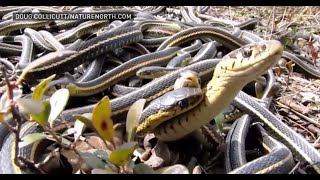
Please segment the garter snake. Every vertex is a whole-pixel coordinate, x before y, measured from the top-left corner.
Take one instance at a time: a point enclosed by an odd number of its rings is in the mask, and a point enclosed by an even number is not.
[[[140,56],[137,57],[115,68],[109,72],[103,75],[98,78],[91,81],[82,83],[78,83],[74,82],[67,85],[66,87],[69,91],[71,96],[86,96],[98,93],[115,84],[122,80],[123,80],[135,74],[138,69],[139,68],[150,65],[161,65],[166,64],[171,58],[175,56],[177,52],[180,48],[176,47],[164,50]]]
[[[318,173],[320,173],[320,153],[299,135],[277,118],[270,112],[258,103],[253,100],[249,100],[249,96],[240,91],[245,84],[253,80],[252,78],[265,72],[281,57],[283,50],[282,46],[279,42],[271,41],[261,41],[261,44],[252,49],[248,46],[243,46],[238,53],[231,52],[231,56],[226,55],[219,65],[217,65],[212,79],[205,90],[205,97],[203,102],[195,108],[175,118],[171,121],[167,121],[156,128],[154,132],[158,139],[165,141],[173,141],[181,138],[199,128],[203,125],[209,123],[217,114],[223,110],[221,106],[225,107],[227,104],[231,103],[238,107],[239,109],[254,115],[267,126],[267,129],[272,132],[286,145],[290,148],[290,150],[298,154],[299,159],[309,164]],[[253,58],[248,61],[248,57]],[[230,84],[226,82],[234,82]],[[223,96],[222,94],[227,95],[229,96]],[[231,60],[233,56],[235,59]]]
[[[28,36],[24,35],[20,35],[16,36],[0,36],[0,42],[17,42],[21,43],[23,48],[22,51],[19,62],[18,63],[16,66],[19,68],[25,68],[32,59],[33,49],[33,45],[32,41]]]
[[[238,48],[242,45],[246,44],[246,42],[234,36],[230,36],[230,33],[220,28],[205,26],[195,27],[186,29],[179,32],[172,36],[161,44],[158,48],[157,51],[174,46],[178,46],[188,41],[200,38],[211,38],[215,40],[231,50],[237,49]]]
[[[257,42],[263,39],[259,37],[255,37],[258,35],[252,35],[248,37],[251,33],[245,33],[245,39],[249,38],[252,39],[248,42],[248,40],[243,40],[237,37],[232,35],[227,31],[223,29],[214,27],[209,27],[206,26],[202,27],[195,27],[186,29],[179,32],[169,38],[160,45],[157,50],[160,50],[174,46],[178,46],[184,43],[195,39],[207,37],[207,38],[211,38],[221,44],[227,47],[231,50],[236,49],[242,46],[251,42]],[[320,77],[320,73],[318,68],[313,66],[308,65],[308,64],[304,57],[298,55],[294,55],[286,51],[283,52],[283,57],[292,61],[297,64],[307,72],[317,77]],[[243,31],[246,32],[248,31]]]
[[[0,42],[0,49],[2,56],[3,57],[11,55],[13,56],[17,56],[21,55],[22,50],[22,46],[14,45],[9,44]]]
[[[174,29],[166,26],[158,26],[154,25],[156,26],[152,26],[145,30],[144,33],[145,36],[158,37],[162,37],[171,36],[178,32],[179,31],[178,29]]]
[[[105,26],[108,25],[109,21],[87,21],[80,24],[76,27],[70,30],[60,34],[54,37],[60,42],[60,43],[65,44],[69,42],[72,42],[84,35],[87,34],[92,33],[99,30],[100,29]]]
[[[266,132],[258,123],[255,128],[259,131],[257,135],[262,143],[263,148],[267,150],[269,154],[260,157],[239,167],[234,169],[233,171],[229,172],[229,174],[282,174],[290,172],[294,165],[292,154],[290,150],[284,145],[275,139]],[[242,127],[247,126],[243,120],[248,120],[242,117],[239,121],[234,124],[238,127]],[[241,132],[241,129],[238,130]]]
[[[140,69],[136,72],[136,76],[137,76],[143,79],[152,79],[157,78],[169,73],[170,72],[177,70],[179,68],[170,68],[158,66],[148,66]]]
[[[41,50],[55,51],[54,50],[54,49],[42,36],[39,32],[29,28],[27,28],[24,30],[24,34],[28,36],[30,38],[31,38],[35,46]]]
[[[57,51],[59,51],[60,49],[60,51],[65,49],[64,45],[63,45],[49,32],[44,30],[40,30],[39,32],[44,39],[46,41]]]
[[[137,87],[131,87],[118,84],[114,85],[112,88],[112,93],[111,91],[112,95],[113,95],[117,97],[119,97],[129,93],[138,89]]]
[[[191,53],[193,53],[197,51],[201,48],[202,43],[201,40],[195,40],[191,45],[183,48],[177,52],[177,56],[173,58],[167,63],[166,67],[154,66],[150,66],[142,68],[141,69],[137,71],[136,75],[141,78],[144,79],[153,79],[161,76],[175,70],[180,67],[182,67],[188,65],[191,60]],[[209,53],[211,52],[208,51],[204,52],[203,53],[211,54]],[[211,59],[213,56],[210,57],[205,59]]]
[[[294,62],[300,67],[308,73],[316,77],[320,78],[320,73],[319,68],[313,65],[312,64],[310,60],[305,57],[302,56],[297,54],[293,54],[286,51],[284,51],[282,57],[286,59],[290,60]],[[241,31],[240,36],[250,42],[255,42],[262,41],[263,39],[257,35],[248,31]]]
[[[196,129],[200,128],[203,124],[207,124],[227,106],[228,106],[233,99],[246,84],[254,80],[258,76],[266,72],[271,67],[272,67],[281,56],[283,51],[282,45],[277,41],[263,41],[260,45],[259,43],[246,45],[226,55],[216,68],[213,77],[206,87],[204,101],[200,105],[184,114],[173,121],[175,123],[169,123],[160,126],[155,132],[156,136],[161,140],[168,141],[176,140],[190,133]],[[211,112],[209,113],[202,113],[204,112]],[[190,119],[196,119],[191,121]]]
[[[144,134],[150,132],[162,123],[170,119],[177,114],[180,114],[189,110],[194,107],[200,103],[203,97],[202,91],[200,87],[200,81],[197,75],[193,72],[188,71],[181,74],[181,78],[177,79],[174,85],[174,90],[169,92],[158,98],[152,101],[142,112],[139,119],[139,125],[136,131],[137,134]]]
[[[67,49],[78,52],[74,54],[61,60],[53,59],[51,61],[45,60],[36,60],[29,64],[26,68],[22,73],[21,78],[20,76],[21,81],[25,78],[43,78],[47,77],[52,74],[61,74],[71,70],[77,66],[102,54],[108,51],[119,47],[123,47],[124,45],[134,43],[139,41],[142,39],[142,35],[141,31],[133,27],[128,27],[114,31],[113,31],[91,39],[77,46],[73,49]]]
[[[111,100],[112,118],[115,124],[124,120],[129,109],[132,104],[139,99],[144,98],[149,102],[172,90],[175,82],[182,72],[189,70],[191,70],[199,74],[201,78],[201,83],[205,84],[211,79],[214,69],[216,65],[220,60],[216,59],[211,59],[203,61],[185,67],[161,77],[132,92],[117,98]],[[13,161],[14,153],[14,136],[12,133],[8,138],[4,138],[9,134],[2,131],[0,133],[0,142],[5,141],[0,146],[3,145],[1,149],[0,156],[0,163],[3,164],[2,168],[0,173],[25,173],[25,171],[16,166]],[[73,115],[78,114],[88,113],[92,112],[94,105],[66,110],[61,114],[61,119],[63,119],[67,122],[73,122],[74,120]],[[38,144],[33,144],[20,148],[19,152],[19,156],[24,157],[28,159],[35,159],[35,151],[37,150]],[[37,127],[36,123],[31,122],[27,122],[27,123],[20,133],[22,135],[26,135],[32,133],[39,132],[43,132],[43,130]],[[65,124],[60,121],[54,121],[58,123],[54,125],[55,129],[59,130],[68,128]],[[9,123],[13,123],[15,121],[10,120]],[[0,123],[0,129],[3,127]],[[3,130],[7,130],[4,127]]]
[[[252,117],[248,115],[245,115],[240,118],[234,122],[228,133],[226,140],[225,163],[225,168],[226,172],[234,174],[243,173],[253,173],[258,174],[263,173],[274,174],[287,173],[294,167],[293,161],[293,157],[291,151],[284,145],[269,135],[263,128],[260,124],[255,124],[256,127],[251,127],[253,126],[252,121],[253,121]],[[246,152],[247,146],[246,140],[248,135],[249,129],[257,128],[258,132],[258,135],[260,143],[264,149],[269,153],[257,158],[250,162],[247,162]],[[263,99],[266,97],[264,106],[267,108],[269,107],[274,95],[276,92],[272,91],[271,93],[268,91],[264,91],[263,95],[259,97]],[[273,78],[269,78],[269,81],[273,82],[276,80]],[[268,90],[268,87],[264,88]]]
[[[191,63],[192,63],[206,59],[209,59],[213,57],[217,54],[217,49],[216,44],[218,43],[214,42],[210,42],[203,44],[203,48],[202,46],[201,48],[198,52],[192,59],[190,62]]]
[[[12,31],[13,31],[25,28],[35,28],[45,26],[49,22],[48,20],[44,20],[38,21],[39,20],[27,21],[23,21],[7,20],[8,21],[0,22],[0,35],[5,35]]]

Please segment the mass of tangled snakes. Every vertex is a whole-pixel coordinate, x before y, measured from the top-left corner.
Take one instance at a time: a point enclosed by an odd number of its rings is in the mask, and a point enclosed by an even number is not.
[[[55,74],[55,78],[48,86],[46,95],[50,96],[59,88],[69,89],[70,97],[67,107],[50,128],[62,131],[73,125],[75,121],[74,115],[91,113],[97,102],[104,96],[109,96],[111,108],[111,118],[114,124],[125,122],[130,106],[140,99],[146,99],[146,105],[141,113],[136,131],[136,138],[142,140],[152,133],[158,142],[167,144],[170,150],[180,154],[176,162],[187,165],[193,155],[200,166],[206,167],[202,172],[241,174],[279,174],[296,173],[297,166],[308,173],[320,173],[320,152],[303,137],[286,124],[269,109],[273,98],[277,96],[278,86],[273,69],[279,60],[292,61],[309,75],[320,78],[320,70],[307,58],[286,49],[278,39],[264,39],[252,30],[260,23],[260,18],[252,17],[240,23],[223,22],[204,14],[211,8],[207,6],[194,7],[190,6],[175,8],[163,6],[155,7],[72,7],[66,10],[57,8],[43,7],[16,6],[16,7],[0,7],[0,61],[10,81],[16,82],[23,91],[23,98],[30,98],[33,89],[41,80]],[[16,148],[16,135],[5,126],[17,124],[12,117],[8,117],[0,125],[0,173],[34,173],[31,169],[18,167],[14,161],[15,154],[33,163],[38,155],[47,148],[36,143]],[[12,20],[14,12],[33,13],[69,13],[132,14],[133,18],[125,20],[88,20],[84,19],[72,20]],[[20,130],[20,138],[32,133],[40,133],[45,131],[35,123],[26,119]],[[224,118],[226,128],[218,128],[217,121],[219,116]],[[1,97],[7,92],[7,83],[1,81]],[[203,152],[207,151],[210,155],[205,157]],[[216,172],[215,168],[222,170]]]

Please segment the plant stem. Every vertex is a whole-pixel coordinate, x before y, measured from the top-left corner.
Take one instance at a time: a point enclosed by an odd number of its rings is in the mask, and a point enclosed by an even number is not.
[[[52,135],[52,136],[61,147],[65,149],[70,149],[70,147],[69,146],[65,146],[62,142],[62,138],[57,136],[55,133],[56,132],[54,132],[49,128],[44,125],[41,127],[50,134]]]
[[[7,89],[8,98],[10,102],[10,110],[13,116],[13,119],[17,122],[16,126],[15,137],[15,154],[14,161],[16,165],[20,167],[23,166],[19,161],[18,156],[19,149],[18,144],[20,140],[20,137],[21,121],[22,123],[21,118],[18,111],[15,107],[15,103],[13,97],[13,88],[16,86],[11,84],[8,77],[6,73],[6,69],[4,66],[0,66],[5,82],[8,88]],[[11,131],[13,129],[12,127]]]
[[[5,120],[1,122],[6,128],[10,130],[11,133],[15,133],[16,134],[17,133],[17,129],[16,129],[9,124],[8,124]]]
[[[27,159],[23,157],[19,157],[19,159],[31,169],[37,172],[38,173],[42,174],[46,174],[44,171],[33,162],[28,159]]]

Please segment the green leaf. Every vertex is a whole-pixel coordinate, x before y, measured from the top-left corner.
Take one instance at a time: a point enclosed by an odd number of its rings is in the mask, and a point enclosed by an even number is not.
[[[108,96],[105,96],[102,100],[98,102],[98,103],[93,110],[93,118],[92,116],[93,121],[93,125],[100,136],[104,139],[110,142],[111,142],[114,134],[113,123],[112,119],[111,118],[111,108]]]
[[[123,167],[126,165],[133,153],[136,148],[137,144],[137,142],[129,142],[122,145],[118,148],[116,150],[112,151],[109,157],[110,162],[111,162],[116,165]]]
[[[129,142],[134,140],[134,138],[138,124],[139,124],[139,119],[144,107],[145,103],[146,103],[146,99],[140,99],[133,103],[128,112],[126,122],[126,123],[127,141]]]
[[[292,26],[291,29],[291,31],[295,34],[297,34],[297,26]]]
[[[223,125],[225,121],[224,114],[223,113],[219,113],[214,119],[215,119],[215,123],[218,129],[221,131],[223,130]]]
[[[85,152],[81,151],[78,151],[79,154],[82,159],[91,167],[95,169],[105,169],[105,168],[107,165],[108,164],[101,159],[94,153],[96,151],[94,150],[89,150]]]
[[[103,150],[97,149],[94,150],[96,151],[93,151],[94,154],[101,159],[105,161],[109,161],[108,154],[108,152]]]
[[[49,101],[43,101],[42,103],[44,107],[44,109],[41,113],[37,114],[30,114],[31,118],[39,124],[41,125],[45,125],[48,121],[48,118],[50,114],[51,108]]]
[[[113,164],[110,162],[109,157],[109,156],[111,152],[109,151],[102,150],[98,149],[94,149],[96,150],[93,150],[93,152],[95,155],[106,163],[107,163],[107,166],[104,168],[109,169],[110,169],[114,172],[117,172],[118,171],[118,167],[117,167]]]
[[[67,104],[69,97],[70,94],[68,89],[63,89],[65,88],[57,90],[51,97],[50,100],[51,110],[50,115],[48,119],[49,123],[51,128],[53,123],[64,109]]]
[[[174,165],[166,167],[161,168],[157,170],[156,169],[156,173],[163,174],[190,174],[189,170],[188,169],[188,168],[183,165],[179,164],[175,164],[177,165]]]
[[[41,140],[47,138],[47,135],[43,133],[32,133],[34,134],[29,134],[21,139],[22,141],[23,142],[19,142],[19,148],[22,148],[23,147],[31,144]]]
[[[74,118],[83,123],[89,128],[92,130],[96,130],[95,129],[93,125],[92,118],[92,113],[86,113],[82,115],[73,115]]]
[[[50,125],[52,125],[53,121],[57,118],[64,109],[67,104],[69,97],[69,93],[68,89],[59,89],[51,96],[50,101],[51,107],[52,107],[49,118]]]
[[[290,61],[286,63],[286,67],[290,75],[291,75],[293,71],[293,66],[294,68],[295,64],[293,61]]]
[[[149,166],[143,163],[138,163],[140,164],[135,165],[133,169],[133,174],[155,174],[155,171]]]
[[[38,85],[35,89],[33,93],[32,98],[35,100],[39,100],[41,99],[43,95],[46,90],[46,89],[50,82],[54,79],[56,75],[54,74],[49,77],[45,79],[39,84]]]

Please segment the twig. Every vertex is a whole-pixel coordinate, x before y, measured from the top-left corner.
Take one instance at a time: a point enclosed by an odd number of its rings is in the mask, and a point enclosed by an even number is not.
[[[288,107],[288,106],[285,105],[279,102],[275,102],[282,107],[283,107],[290,110],[302,118],[311,123],[319,127],[320,126],[319,122],[316,121],[308,117],[293,109]]]
[[[8,77],[6,73],[6,69],[4,66],[0,66],[1,71],[6,83],[8,88],[7,87],[8,98],[10,102],[10,110],[13,116],[14,120],[16,120],[17,124],[16,123],[15,140],[15,154],[14,161],[16,165],[20,167],[23,166],[19,161],[18,158],[19,147],[18,144],[20,140],[20,135],[21,123],[22,121],[17,109],[15,107],[15,103],[13,99],[13,88],[16,86],[11,84]]]
[[[60,146],[65,149],[70,149],[70,147],[69,146],[65,146],[62,142],[62,138],[57,136],[52,130],[45,126],[42,126],[43,129],[53,136],[53,137]]]
[[[280,23],[281,25],[283,22],[286,14],[287,8],[288,7],[285,7],[285,9]]]
[[[271,19],[271,13],[268,18],[268,21],[267,26],[269,27]],[[268,28],[267,28],[264,34],[264,37],[267,37]],[[271,33],[272,35],[272,32]],[[271,37],[270,36],[270,38],[271,38]]]
[[[208,164],[208,167],[206,167],[206,170],[208,170],[216,164],[214,163],[223,153],[225,148],[225,144],[224,143],[220,143],[216,149],[215,152],[218,154],[215,154],[213,158],[211,158],[207,164]]]
[[[293,124],[294,124],[299,127],[299,128],[304,130],[304,132],[305,130],[307,134],[310,134],[313,139],[316,139],[312,132],[308,130],[308,129],[294,121],[289,118],[286,120],[290,122]],[[301,133],[300,133],[301,135],[303,134]]]
[[[1,123],[8,129],[12,132],[10,133],[15,133],[16,135],[17,131],[17,130],[9,124],[8,124],[4,119]]]
[[[306,29],[311,28],[320,29],[319,26],[320,25],[310,25],[308,26],[302,26],[296,29],[302,30],[300,29]]]
[[[54,150],[44,159],[44,160],[39,163],[38,162],[35,166],[40,168],[42,166],[46,164],[52,159],[55,157],[57,157],[59,154],[58,150],[60,149],[58,148]]]
[[[298,13],[302,15],[303,13],[304,15],[304,13],[308,8],[309,7],[305,7],[302,11],[303,12]],[[309,16],[309,15],[308,14],[308,16]]]
[[[232,13],[231,6],[228,7],[229,12],[230,20],[233,21]]]
[[[320,135],[313,144],[314,147],[320,140]]]
[[[299,166],[300,164],[300,162],[298,162],[288,174],[292,174]]]
[[[27,166],[31,169],[37,172],[38,173],[42,174],[46,174],[42,169],[36,166],[34,162],[30,161],[30,160],[23,157],[19,157],[20,160]]]

